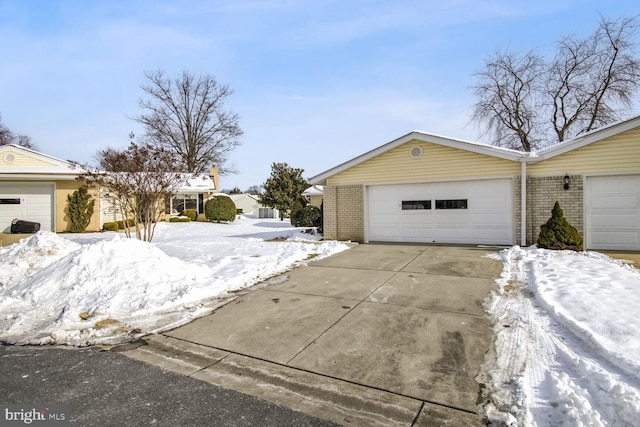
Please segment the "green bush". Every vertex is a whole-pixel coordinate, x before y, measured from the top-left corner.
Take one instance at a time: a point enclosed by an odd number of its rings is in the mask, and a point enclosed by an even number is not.
[[[117,222],[105,222],[103,225],[102,230],[105,231],[117,231],[119,230],[119,226]]]
[[[322,220],[322,215],[319,207],[311,205],[307,205],[298,213],[296,217],[297,219],[295,224],[292,225],[299,227],[320,227]]]
[[[65,210],[67,215],[68,223],[68,231],[75,233],[81,233],[85,231],[91,220],[94,210],[95,201],[89,193],[86,184],[67,196],[67,205]]]
[[[185,216],[189,218],[191,222],[192,221],[195,221],[197,217],[197,211],[194,209],[185,209],[179,213],[179,216]]]
[[[576,228],[570,225],[564,216],[563,212],[558,202],[556,201],[552,210],[552,216],[545,224],[541,225],[541,230],[537,242],[538,246],[542,248],[553,249],[568,249],[578,251],[582,250],[583,244],[583,239],[579,234]]]
[[[304,209],[307,204],[307,200],[304,198],[300,196],[294,202],[291,209],[290,214],[290,221],[293,226],[298,226],[298,216],[303,209]]]
[[[213,222],[230,221],[234,221],[236,216],[236,207],[232,200],[227,196],[222,195],[218,196],[214,196],[205,203],[205,216],[207,220]]]
[[[125,220],[120,220],[115,222],[118,224],[119,229],[124,230],[125,228]],[[131,218],[130,218],[126,220],[126,225],[127,223],[129,227],[133,227],[136,225],[134,220]]]
[[[173,217],[169,218],[169,222],[191,222],[191,219],[188,217],[184,216],[181,216],[177,217]]]

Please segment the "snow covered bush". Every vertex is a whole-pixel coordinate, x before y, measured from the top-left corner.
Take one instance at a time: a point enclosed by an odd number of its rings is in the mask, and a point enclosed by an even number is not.
[[[88,187],[86,185],[81,187],[70,195],[67,195],[66,218],[68,221],[68,231],[74,233],[81,233],[85,231],[91,220],[94,210],[95,201],[88,191]]]
[[[186,209],[182,211],[179,214],[180,217],[187,217],[191,220],[189,221],[195,221],[197,217],[197,211],[194,209]]]
[[[564,216],[564,214],[557,200],[552,210],[552,216],[545,224],[541,225],[541,230],[537,241],[538,247],[549,249],[568,249],[578,251],[582,250],[583,244],[583,239],[580,235],[575,227],[571,226]]]
[[[230,222],[235,220],[236,212],[236,207],[233,201],[227,196],[219,195],[221,196],[214,196],[205,203],[205,216],[208,221],[213,222],[229,221]]]

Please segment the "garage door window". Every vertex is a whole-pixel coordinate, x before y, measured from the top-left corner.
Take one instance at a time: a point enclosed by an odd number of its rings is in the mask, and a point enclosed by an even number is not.
[[[0,198],[0,205],[17,205],[21,204],[21,199],[19,198]]]
[[[446,200],[435,200],[435,209],[467,209],[467,199],[450,199]]]
[[[402,204],[402,210],[422,210],[431,209],[431,200],[424,200],[404,201],[403,199]]]

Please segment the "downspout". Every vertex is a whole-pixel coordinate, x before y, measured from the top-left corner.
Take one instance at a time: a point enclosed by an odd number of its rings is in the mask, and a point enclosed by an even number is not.
[[[527,183],[526,158],[523,158],[521,162],[521,246],[526,248],[527,244],[526,240],[527,232],[526,234],[527,217],[526,219],[527,205],[526,201],[527,199]]]

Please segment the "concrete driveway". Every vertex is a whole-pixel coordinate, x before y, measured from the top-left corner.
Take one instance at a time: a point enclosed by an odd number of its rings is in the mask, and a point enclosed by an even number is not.
[[[238,297],[212,314],[164,334],[149,336],[141,343],[119,349],[125,354],[195,378],[244,393],[342,425],[376,426],[484,425],[483,418],[476,414],[480,389],[475,380],[491,341],[490,325],[481,306],[501,272],[501,264],[483,256],[492,251],[483,248],[366,244],[269,280],[271,285]]]

